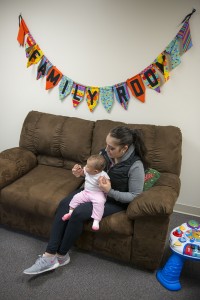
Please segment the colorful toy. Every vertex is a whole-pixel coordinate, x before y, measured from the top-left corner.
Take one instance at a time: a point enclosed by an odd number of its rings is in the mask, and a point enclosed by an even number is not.
[[[163,269],[157,271],[156,276],[158,280],[163,286],[169,290],[176,291],[181,289],[181,285],[179,280],[180,274],[182,270],[183,265],[186,259],[190,259],[200,261],[200,224],[194,220],[191,220],[186,223],[184,223],[180,226],[176,227],[170,234],[170,247],[173,253],[166,263]]]

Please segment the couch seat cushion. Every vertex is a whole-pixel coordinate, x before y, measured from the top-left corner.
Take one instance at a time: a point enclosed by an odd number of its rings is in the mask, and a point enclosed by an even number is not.
[[[43,216],[52,217],[60,201],[71,192],[78,188],[82,184],[83,180],[82,178],[76,178],[70,170],[42,165],[38,165],[28,173],[17,180],[13,183],[1,190],[1,202],[3,206],[14,207],[32,214],[37,214]]]
[[[100,228],[99,232],[101,233],[116,234],[114,233],[119,234],[129,236],[133,234],[133,225],[134,221],[130,220],[127,215],[125,211],[121,211],[121,212],[116,213],[106,217],[101,220],[100,224]],[[92,222],[87,222],[84,227],[85,230],[88,231],[92,231]]]

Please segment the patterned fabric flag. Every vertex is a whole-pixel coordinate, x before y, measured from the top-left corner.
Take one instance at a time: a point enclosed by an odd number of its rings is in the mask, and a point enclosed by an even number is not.
[[[46,77],[46,90],[48,90],[55,87],[58,84],[62,77],[62,74],[54,65],[49,71]]]
[[[127,110],[130,97],[127,86],[126,82],[118,84],[117,84],[113,86],[113,87],[115,94],[117,100],[125,110]]]
[[[156,70],[151,64],[150,66],[145,69],[141,72],[141,76],[145,84],[145,85],[154,90],[160,93],[160,79]]]
[[[25,36],[29,31],[29,30],[26,24],[21,15],[19,17],[19,29],[17,39],[20,45],[23,46],[24,44],[24,40]]]
[[[97,87],[87,87],[86,94],[86,99],[88,107],[91,113],[92,111],[93,113],[93,111],[97,105],[99,101],[99,88]]]
[[[105,87],[101,87],[100,90],[100,95],[101,101],[103,105],[107,112],[110,112],[113,104],[114,102],[114,97],[113,90],[112,86],[107,86]]]
[[[157,57],[154,61],[155,66],[159,69],[162,74],[163,74],[165,82],[169,80],[170,78],[170,74],[169,72],[167,59],[166,55],[163,53],[162,53],[157,56]]]
[[[43,55],[43,53],[41,49],[39,48],[39,44],[38,46],[37,44],[33,46],[29,54],[27,65],[27,67],[31,66],[33,64],[37,64],[41,59]]]
[[[84,98],[86,87],[82,85],[74,83],[72,89],[71,93],[73,97],[72,98],[73,103],[73,107],[77,107]]]
[[[34,39],[30,33],[28,33],[25,38],[25,48],[26,56],[28,59],[29,55],[29,54],[32,48],[36,43]]]
[[[178,39],[179,38],[175,37],[166,48],[165,51],[166,53],[170,54],[171,61],[171,65],[172,69],[173,69],[178,66],[181,62],[180,55]]]
[[[63,75],[62,79],[59,86],[59,96],[60,100],[62,100],[69,94],[70,94],[73,84],[73,80],[69,78],[68,77]]]
[[[43,56],[38,67],[37,72],[37,80],[41,78],[42,77],[46,76],[50,69],[51,68],[53,67],[52,63],[45,57],[47,56]]]
[[[145,102],[145,91],[146,89],[140,75],[139,74],[129,79],[127,79],[127,84],[133,95],[135,97],[142,102]]]
[[[180,30],[176,36],[182,40],[182,48],[184,53],[188,50],[193,46],[192,41],[192,40],[190,32],[189,20],[185,22]]]

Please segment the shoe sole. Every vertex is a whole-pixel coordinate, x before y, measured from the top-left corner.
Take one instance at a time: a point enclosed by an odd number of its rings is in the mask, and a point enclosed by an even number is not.
[[[70,261],[70,257],[69,259],[65,261],[65,262],[61,264],[59,262],[59,266],[57,267],[61,267],[69,263]]]
[[[36,272],[28,272],[24,271],[23,273],[29,275],[35,275],[50,271],[51,270],[53,270],[59,267],[59,263],[57,263],[51,267],[47,269]]]

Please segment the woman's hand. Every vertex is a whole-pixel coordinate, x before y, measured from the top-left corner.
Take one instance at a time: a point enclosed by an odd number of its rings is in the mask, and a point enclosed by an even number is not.
[[[105,176],[100,176],[98,181],[99,183],[99,187],[103,192],[107,193],[109,192],[111,188],[111,184],[110,180],[104,177]]]
[[[84,176],[84,172],[82,167],[80,166],[82,165],[75,164],[73,168],[72,167],[72,171],[73,175],[77,177]]]

